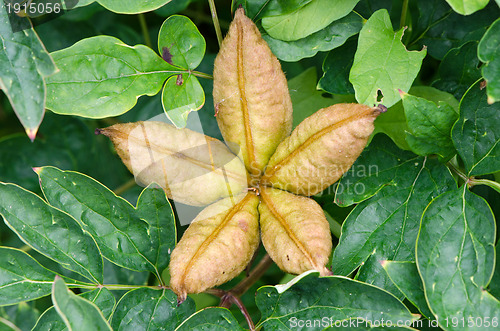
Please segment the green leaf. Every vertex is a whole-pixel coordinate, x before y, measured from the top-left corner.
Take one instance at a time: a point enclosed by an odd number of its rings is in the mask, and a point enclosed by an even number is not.
[[[206,308],[195,313],[185,320],[174,331],[193,330],[243,330],[236,319],[231,313],[228,309],[222,308]]]
[[[166,79],[175,73],[180,73],[178,69],[166,62],[148,47],[141,45],[132,47],[125,44],[118,39],[108,36],[97,36],[82,40],[68,48],[52,53],[53,58],[60,71],[48,79],[47,90],[47,107],[56,113],[68,115],[77,115],[92,118],[101,118],[120,115],[132,108],[140,95],[154,95],[158,93]]]
[[[446,161],[453,157],[456,153],[451,137],[451,128],[458,118],[458,114],[451,106],[444,102],[435,103],[431,101],[404,93],[402,99],[409,132],[406,132],[406,139],[412,151],[419,155],[425,155],[436,154],[440,157],[440,161]]]
[[[373,196],[388,184],[397,182],[401,176],[399,172],[402,166],[407,162],[423,160],[411,152],[399,149],[385,134],[377,134],[365,149],[347,172],[345,172],[339,182],[333,185],[335,194],[334,202],[341,207],[345,207],[362,202]]]
[[[167,267],[171,250],[175,247],[176,235],[174,218],[171,206],[161,189],[147,188],[140,194],[136,209],[126,201],[92,178],[76,172],[64,171],[51,167],[44,167],[37,170],[43,192],[47,199],[53,206],[65,211],[81,222],[84,229],[94,237],[104,257],[116,264],[137,271],[149,271],[153,273],[160,279],[161,271]]]
[[[456,48],[470,41],[479,41],[491,23],[497,19],[500,15],[500,10],[492,1],[486,8],[468,16],[463,16],[452,11],[442,12],[443,16],[437,16],[435,22],[425,27],[424,31],[418,35],[420,37],[415,43],[421,47],[427,46],[428,54],[436,59],[441,60],[452,48]],[[418,1],[417,3],[420,8],[421,15],[432,17],[429,14],[429,8],[441,8],[443,1],[437,0],[437,3],[429,3],[426,1]]]
[[[448,4],[452,7],[454,11],[462,15],[469,15],[477,11],[482,9],[488,4],[489,0],[446,0]]]
[[[165,84],[162,94],[162,103],[164,111],[167,116],[177,128],[184,128],[187,123],[187,119],[190,112],[198,110],[202,108],[205,102],[205,96],[204,91],[198,79],[194,75],[188,74],[181,74],[170,77]]]
[[[53,284],[52,295],[52,300],[57,311],[70,331],[80,331],[96,330],[94,331],[108,330],[112,331],[111,327],[110,327],[99,308],[93,303],[83,298],[76,295],[68,289],[66,285],[62,279],[57,276]]]
[[[383,268],[388,274],[390,278],[398,288],[413,305],[418,308],[423,315],[430,320],[433,320],[433,315],[428,306],[425,298],[423,284],[421,279],[415,262],[402,261],[383,261],[381,263]]]
[[[360,326],[367,325],[368,321],[382,323],[382,317],[385,323],[390,322],[396,326],[396,321],[409,322],[415,319],[405,306],[393,296],[377,287],[344,277],[332,276],[318,278],[318,271],[308,271],[296,277],[287,284],[272,286],[265,286],[258,289],[256,296],[256,302],[262,316],[257,328],[262,326],[266,329],[272,330],[295,329],[301,321],[319,321],[326,324],[321,324],[322,329],[334,325],[335,321],[360,318],[366,321],[360,321]]]
[[[317,75],[315,67],[312,67],[307,69],[297,76],[288,81],[288,86],[293,106],[293,126],[294,128],[299,124],[307,117],[311,115],[318,110],[332,105],[337,103],[346,102],[353,102],[354,100],[349,96],[324,95],[325,93],[316,89],[317,81]]]
[[[500,303],[485,290],[492,276],[494,265],[494,258],[495,224],[492,212],[485,200],[468,191],[465,184],[462,188],[444,193],[432,201],[427,208],[422,218],[416,249],[417,265],[424,284],[425,294],[429,306],[440,322],[441,326],[449,330],[476,330],[477,317],[482,317],[483,324],[486,317],[500,319]],[[459,323],[458,327],[446,322],[454,318],[468,322],[469,316],[473,321],[471,325]]]
[[[482,67],[482,74],[487,83],[488,104],[500,101],[500,19],[497,19],[489,28],[479,43],[478,48],[478,56],[481,61],[486,64]]]
[[[402,149],[409,150],[411,149],[406,140],[406,132],[409,131],[403,107],[402,101],[398,101],[394,106],[390,107],[386,113],[380,115],[375,122],[375,133],[382,132],[386,134]],[[458,101],[450,94],[428,86],[415,86],[410,89],[408,93],[412,95],[424,98],[435,103],[444,102],[451,106],[458,112]]]
[[[166,62],[184,69],[194,70],[200,63],[204,56],[206,45],[205,40],[194,23],[188,17],[177,15],[173,15],[165,20],[160,29],[158,36],[158,42],[159,52]]]
[[[481,90],[479,81],[467,91],[460,103],[460,118],[454,126],[452,130],[452,139],[459,154],[464,163],[468,176],[482,175],[500,171],[500,132],[498,129],[500,126],[500,118],[498,115],[500,111],[500,103],[495,103],[488,106],[485,90]]]
[[[339,19],[345,16],[351,12],[359,0],[312,0],[311,2],[296,10],[287,14],[275,16],[267,16],[262,19],[262,25],[266,32],[273,38],[288,41],[298,40],[306,37],[328,26],[334,21]]]
[[[400,100],[398,89],[408,91],[420,69],[422,61],[426,54],[426,50],[418,51],[407,51],[401,40],[404,28],[394,33],[388,12],[384,8],[374,13],[362,28],[359,38],[358,45],[349,79],[353,85],[356,93],[356,101],[371,106],[378,103],[383,103],[386,107],[390,107]],[[381,100],[377,100],[379,91],[383,95]]]
[[[431,85],[443,91],[451,93],[459,100],[460,100],[469,87],[481,77],[480,71],[478,68],[480,62],[477,56],[477,49],[478,43],[475,41],[471,41],[457,48],[451,49],[444,57],[439,66],[438,72],[440,78]]]
[[[294,41],[283,41],[272,37],[266,34],[262,35],[263,39],[267,42],[273,53],[280,59],[284,61],[294,62],[307,57],[312,57],[320,51],[328,51],[344,44],[349,37],[356,34],[361,30],[363,23],[362,17],[352,11],[350,14],[332,23],[326,27],[304,38]]]
[[[76,7],[80,7],[88,5],[94,2],[97,2],[107,9],[116,13],[123,14],[135,14],[152,11],[159,8],[173,0],[159,0],[137,1],[131,1],[109,0],[79,0]]]
[[[361,159],[362,163],[355,163],[352,168],[357,171],[349,171],[347,176],[342,178],[337,189],[336,201],[357,201],[377,190],[376,195],[358,204],[344,221],[338,245],[333,253],[332,264],[334,273],[347,276],[360,266],[356,279],[374,284],[398,295],[398,291],[383,271],[379,260],[414,261],[414,250],[420,219],[425,207],[433,198],[446,191],[456,187],[455,181],[447,168],[435,159],[421,158],[406,152],[400,152],[385,139],[375,137],[366,156]],[[375,163],[381,168],[380,172],[373,172],[367,177],[357,169],[367,168]],[[387,149],[385,153],[378,152]],[[340,189],[344,190],[339,194]]]
[[[56,68],[51,58],[28,21],[11,13],[12,21],[20,20],[29,27],[23,30],[18,29],[12,25],[4,2],[2,1],[0,7],[0,88],[7,96],[12,106],[30,139],[34,140],[39,126],[43,119],[45,104],[45,92],[46,88],[44,78],[55,72]]]
[[[257,17],[266,16],[275,16],[290,13],[302,7],[313,0],[235,0],[232,6],[234,12],[238,6],[241,5],[245,8],[246,15],[251,18],[255,21]]]
[[[128,292],[120,299],[114,311],[111,325],[114,330],[118,330],[125,331],[130,330],[134,331],[141,330],[174,330],[184,320],[196,311],[193,299],[189,298],[180,305],[177,302],[177,297],[171,290],[156,290],[148,288],[140,288]]]
[[[47,113],[40,127],[39,136],[34,142],[30,142],[23,134],[13,134],[0,138],[0,160],[9,160],[9,162],[0,162],[0,181],[15,183],[31,191],[39,191],[38,178],[31,168],[43,165],[51,165],[65,169],[74,169],[92,174],[96,172],[95,168],[99,161],[107,157],[102,153],[98,153],[95,149],[95,137],[81,120],[75,117],[65,117]],[[90,150],[92,155],[88,156]]]
[[[323,74],[318,83],[318,88],[319,88],[329,93],[336,94],[355,94],[354,89],[352,85],[349,81],[349,73],[352,66],[355,53],[357,46],[357,39],[350,39],[343,45],[329,52],[324,61],[322,66]]]
[[[0,330],[7,330],[11,331],[12,330],[16,331],[23,330],[31,330],[34,325],[35,325],[39,315],[39,312],[35,305],[35,302],[25,303],[27,302],[22,302],[17,305],[0,308]],[[2,318],[4,315],[7,320],[11,321],[17,328],[12,328],[4,329],[2,323],[8,324]]]
[[[495,255],[496,259],[495,264],[495,268],[493,276],[489,285],[489,293],[490,293],[498,299],[499,297],[500,299],[500,260],[499,262],[500,256],[500,244],[496,244]]]
[[[42,266],[28,254],[18,249],[7,247],[0,247],[0,306],[14,304],[20,302],[32,300],[50,294],[53,280],[55,273],[46,269]]]
[[[107,288],[101,288],[86,292],[85,292],[80,295],[79,296],[88,300],[96,305],[101,311],[105,319],[109,319],[113,311],[114,306],[116,302],[113,294]],[[63,331],[68,330],[63,320],[59,315],[53,305],[41,315],[32,331]]]
[[[28,245],[40,253],[59,263],[62,267],[76,272],[95,283],[102,283],[103,276],[102,271],[102,257],[92,237],[83,231],[79,223],[71,216],[49,205],[38,196],[16,185],[0,183],[0,213],[3,217],[6,224]]]

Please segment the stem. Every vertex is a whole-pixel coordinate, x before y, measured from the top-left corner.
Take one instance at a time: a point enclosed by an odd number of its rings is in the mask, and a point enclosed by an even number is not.
[[[469,179],[465,173],[461,170],[456,167],[452,162],[447,162],[447,166],[461,178],[466,184],[469,180]]]
[[[136,185],[135,179],[130,179],[130,180],[120,186],[113,191],[115,195],[120,195]]]
[[[109,290],[128,290],[141,288],[162,289],[169,289],[169,287],[157,285],[155,286],[133,285],[110,284],[106,285],[87,285],[79,284],[67,283],[67,286],[70,287],[78,288],[89,289],[105,288]]]
[[[23,331],[15,325],[13,323],[6,319],[2,317],[0,317],[0,323],[1,323],[11,328],[12,330],[17,331]]]
[[[404,0],[403,2],[401,16],[400,24],[400,28],[403,28],[405,25],[408,8],[408,0]]]
[[[500,183],[498,183],[498,182],[486,179],[470,179],[469,182],[471,186],[478,185],[485,185],[490,187],[494,189],[500,193]]]
[[[153,48],[152,46],[152,42],[149,35],[148,30],[148,29],[145,17],[143,13],[139,13],[138,16],[142,32],[145,43],[149,48]]]
[[[269,255],[266,253],[265,255],[255,268],[251,271],[248,277],[243,280],[231,290],[231,294],[232,293],[237,296],[241,296],[263,275],[272,264],[273,262]]]
[[[213,76],[208,74],[196,71],[191,71],[191,73],[195,76],[208,79],[213,79]]]
[[[222,33],[220,27],[220,25],[216,11],[214,0],[209,0],[209,4],[213,22],[217,37],[219,46],[220,48],[222,41]]]
[[[225,308],[230,309],[231,304],[235,304],[240,310],[244,316],[251,331],[255,330],[255,325],[248,311],[239,297],[234,295],[231,291],[226,291],[219,289],[210,289],[205,292],[222,298],[221,299],[219,306]]]

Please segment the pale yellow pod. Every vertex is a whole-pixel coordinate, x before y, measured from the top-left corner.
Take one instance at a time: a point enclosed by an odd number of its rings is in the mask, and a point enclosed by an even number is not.
[[[169,198],[185,204],[197,206],[207,205],[221,198],[239,194],[247,188],[247,173],[241,160],[228,149],[225,144],[218,140],[188,129],[178,129],[168,123],[148,121],[122,124],[117,124],[99,131],[111,138],[119,155],[126,166],[134,175],[138,183],[145,186],[155,183],[161,186],[166,192]]]
[[[259,207],[261,236],[264,247],[272,259],[283,271],[293,274],[299,274],[308,270],[316,269],[323,276],[332,274],[326,267],[332,248],[332,242],[329,224],[324,215],[322,208],[312,199],[295,195],[281,190],[270,188],[262,188],[260,191],[261,203]]]
[[[249,263],[259,244],[258,212],[257,208],[259,200],[252,192],[235,198],[226,198],[207,207],[198,215],[186,231],[172,253],[170,263],[170,287],[178,296],[178,300],[182,302],[188,293],[199,293],[230,280],[242,272]]]
[[[240,153],[250,174],[256,177],[260,175],[277,146],[291,132],[292,118],[292,106],[285,75],[282,71],[280,63],[271,51],[253,22],[245,14],[241,7],[236,11],[234,19],[230,26],[229,31],[222,44],[214,65],[214,85],[213,94],[217,120],[223,136],[229,146],[240,146],[233,149],[235,153]]]
[[[349,169],[365,147],[370,136],[374,129],[373,123],[377,116],[386,109],[382,106],[371,108],[365,105],[354,104],[336,104],[318,111],[306,119],[295,128],[291,135],[280,144],[270,160],[260,183],[285,190],[293,193],[310,196],[318,193],[334,183]]]

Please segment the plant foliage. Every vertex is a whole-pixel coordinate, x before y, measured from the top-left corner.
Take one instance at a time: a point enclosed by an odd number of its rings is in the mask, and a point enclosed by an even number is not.
[[[49,14],[28,20],[0,0],[0,216],[0,330],[254,330],[322,330],[332,326],[356,329],[416,329],[471,330],[500,327],[500,274],[497,235],[500,208],[500,1],[411,0],[407,1],[248,0],[220,1],[190,0],[161,0],[147,1],[83,0],[65,2],[69,10],[53,19]],[[293,108],[293,129],[320,108],[353,101],[371,107],[382,104],[389,109],[375,120],[375,130],[363,152],[338,182],[311,197],[322,209],[331,229],[333,250],[327,265],[330,277],[311,269],[299,275],[286,274],[276,266],[261,246],[247,268],[233,280],[199,294],[190,294],[181,304],[170,286],[169,259],[187,223],[201,210],[170,201],[159,183],[140,188],[121,162],[105,137],[93,135],[94,130],[114,124],[155,119],[221,139],[216,120],[223,101],[212,102],[214,59],[234,13],[240,5],[254,22],[285,72]],[[258,208],[264,219],[271,189],[263,189],[264,197]],[[190,145],[179,135],[165,145],[170,146]],[[198,177],[193,192],[205,189]],[[323,154],[345,148],[340,143]],[[182,167],[175,170],[187,176],[192,174]],[[51,1],[32,1],[44,5]]]

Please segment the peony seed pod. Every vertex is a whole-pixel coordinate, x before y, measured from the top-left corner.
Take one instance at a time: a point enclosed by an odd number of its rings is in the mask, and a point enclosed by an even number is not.
[[[283,271],[294,274],[299,274],[308,270],[314,269],[319,271],[322,276],[332,274],[325,266],[328,262],[332,247],[332,242],[329,224],[324,215],[322,208],[312,199],[295,195],[281,190],[270,188],[263,188],[260,192],[261,202],[259,206],[261,234],[263,245],[270,256]]]
[[[214,65],[214,85],[213,94],[217,120],[224,139],[230,145],[239,146],[246,168],[253,177],[259,176],[278,145],[291,132],[292,118],[292,105],[285,76],[277,59],[272,53],[267,44],[262,38],[258,29],[252,21],[245,16],[244,10],[241,8],[236,11],[234,19],[230,26],[229,31],[222,44]]]
[[[186,231],[172,253],[170,263],[170,272],[171,276],[170,285],[172,289],[178,296],[178,300],[182,302],[186,297],[187,293],[199,293],[205,290],[230,280],[243,271],[250,261],[258,247],[259,241],[258,215],[257,208],[259,200],[252,192],[236,197],[223,199],[205,208],[195,219]]]
[[[335,104],[335,105],[322,109],[307,118],[295,128],[291,135],[280,144],[270,160],[261,181],[262,184],[285,190],[293,193],[310,196],[318,193],[334,183],[349,169],[365,147],[370,136],[374,129],[373,123],[377,116],[386,109],[382,106],[372,108],[359,104]]]
[[[114,125],[99,131],[111,138],[119,155],[126,166],[134,175],[138,183],[145,186],[155,182],[166,191],[168,197],[182,203],[197,206],[207,205],[221,198],[239,194],[247,188],[247,177],[245,167],[239,158],[235,155],[220,141],[188,129],[178,129],[168,123],[148,121]]]

